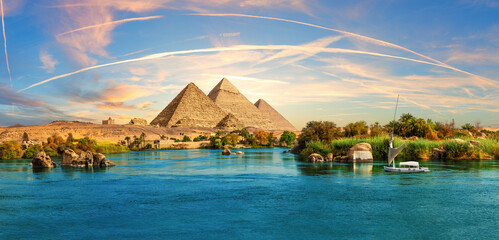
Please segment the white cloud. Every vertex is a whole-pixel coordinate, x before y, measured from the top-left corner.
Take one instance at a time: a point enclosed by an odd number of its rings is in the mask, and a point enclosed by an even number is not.
[[[44,65],[39,68],[45,69],[47,73],[51,73],[54,72],[55,68],[55,64],[56,66],[58,63],[58,61],[54,60],[52,55],[51,55],[45,50],[41,50],[39,56],[40,56],[40,60],[42,63]]]

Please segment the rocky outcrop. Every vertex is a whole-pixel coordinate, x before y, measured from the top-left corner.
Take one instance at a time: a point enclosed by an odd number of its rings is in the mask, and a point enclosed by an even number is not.
[[[300,154],[301,152],[301,148],[300,148],[297,140],[296,142],[295,140],[294,145],[290,150],[289,149],[290,153],[296,154]]]
[[[333,159],[333,154],[332,153],[328,153],[325,160],[328,161],[333,161],[334,157]]]
[[[227,144],[222,151],[222,155],[244,155],[244,152],[241,151],[231,152],[229,147]]]
[[[147,121],[145,119],[139,118],[134,118],[130,120],[129,124],[134,125],[147,125]]]
[[[61,166],[80,167],[90,167],[95,166],[100,167],[115,166],[115,164],[111,162],[106,158],[104,154],[99,153],[95,153],[88,151],[83,152],[79,155],[74,152],[74,151],[70,149],[66,149],[63,153],[61,159]]]
[[[433,148],[432,153],[432,155],[430,157],[431,159],[436,160],[445,160],[447,158],[447,154],[445,150],[443,149],[437,148]]]
[[[307,162],[324,162],[324,158],[319,154],[315,153],[311,153],[313,154],[310,154],[307,160],[309,161]]]
[[[347,156],[348,156],[348,161],[352,163],[359,162],[371,162],[373,161],[372,150],[371,145],[368,143],[358,143],[349,149]]]
[[[483,144],[479,141],[473,140],[471,140],[469,141],[472,146],[480,146]]]
[[[73,162],[78,160],[79,156],[79,155],[75,153],[72,149],[67,149],[62,153],[61,158],[60,165],[63,166],[69,166],[74,163]]]
[[[231,155],[231,152],[228,146],[224,146],[224,148],[222,152],[222,155]]]
[[[50,156],[49,156],[43,151],[36,153],[32,160],[32,162],[31,164],[33,168],[53,168],[57,167],[57,164],[51,160]]]

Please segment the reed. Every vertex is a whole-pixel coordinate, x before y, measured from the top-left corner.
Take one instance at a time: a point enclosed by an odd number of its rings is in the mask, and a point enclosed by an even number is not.
[[[499,141],[492,139],[481,139],[477,140],[482,143],[473,147],[468,140],[475,140],[477,139],[465,139],[465,143],[456,142],[443,140],[439,141],[423,139],[413,140],[406,140],[396,137],[394,140],[394,147],[398,147],[405,142],[405,146],[403,150],[399,155],[399,159],[411,160],[430,159],[432,152],[434,148],[442,148],[446,150],[448,159],[485,159],[492,157],[499,160]],[[346,155],[349,149],[356,144],[362,142],[369,143],[372,148],[372,154],[375,159],[386,159],[388,154],[389,136],[381,136],[379,137],[355,138],[344,138],[335,140],[328,144],[318,141],[314,141],[306,143],[306,147],[302,152],[303,155],[308,155],[312,153],[317,153],[325,156],[329,153],[333,153],[333,156]]]

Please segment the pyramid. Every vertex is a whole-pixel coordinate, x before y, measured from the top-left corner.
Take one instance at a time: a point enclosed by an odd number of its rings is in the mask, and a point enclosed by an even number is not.
[[[263,115],[269,119],[275,126],[277,131],[278,130],[283,130],[296,131],[297,129],[287,120],[276,110],[271,106],[264,100],[263,99],[259,99],[255,104],[256,107],[261,111]]]
[[[189,83],[167,106],[151,123],[151,125],[158,125],[164,127],[178,126],[187,127],[207,127],[214,128],[227,114],[219,107],[197,87],[194,83]]]
[[[217,124],[216,128],[227,129],[241,129],[245,126],[231,113],[229,113]]]
[[[275,128],[271,121],[264,116],[245,96],[240,93],[236,87],[225,78],[224,78],[209,92],[208,97],[214,102],[223,110],[228,113],[232,113],[245,127],[252,127],[264,129],[271,130]]]

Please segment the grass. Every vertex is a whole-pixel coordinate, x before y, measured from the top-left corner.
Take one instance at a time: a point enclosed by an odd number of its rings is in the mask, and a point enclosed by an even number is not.
[[[131,151],[128,147],[116,144],[117,143],[107,142],[98,142],[97,141],[96,146],[97,144],[96,151],[104,154],[117,153],[129,152]]]
[[[405,142],[404,150],[399,154],[399,158],[407,160],[430,159],[432,153],[434,148],[442,148],[446,150],[448,159],[482,159],[491,158],[499,159],[499,141],[495,139],[463,139],[467,142],[463,143],[441,140],[443,141],[436,141],[424,139],[412,140],[404,140],[398,137],[394,139],[394,147],[398,147]],[[370,144],[372,148],[372,154],[375,159],[386,159],[388,154],[389,136],[383,136],[379,137],[359,138],[346,138],[335,140],[328,144],[318,141],[308,142],[302,152],[303,155],[308,155],[312,153],[317,153],[325,156],[329,153],[333,153],[334,156],[346,155],[349,149],[357,143],[365,142]],[[470,144],[469,140],[473,140],[481,142],[481,144],[474,146]]]

